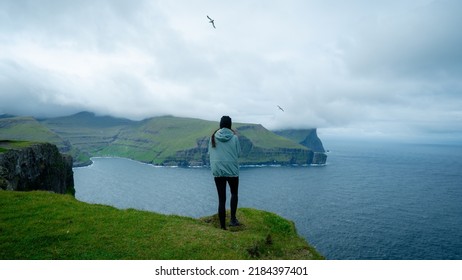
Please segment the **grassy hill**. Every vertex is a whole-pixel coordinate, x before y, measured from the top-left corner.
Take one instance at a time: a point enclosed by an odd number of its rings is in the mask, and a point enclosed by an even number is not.
[[[135,159],[146,162],[157,164],[172,162],[172,164],[177,164],[177,152],[193,149],[199,146],[206,149],[205,143],[201,143],[204,139],[208,139],[206,135],[213,133],[216,123],[197,119],[181,118],[169,116],[148,119],[140,122],[139,124],[122,129],[115,140],[96,153],[98,155],[115,155]],[[196,160],[200,159],[202,155],[198,154]]]
[[[115,140],[95,154],[100,155],[116,155],[135,159],[156,164],[171,164],[176,165],[183,160],[186,166],[194,162],[200,165],[205,164],[209,137],[218,127],[218,122],[208,121],[197,119],[166,116],[146,120],[137,125],[122,129]],[[282,149],[308,150],[307,148],[269,131],[260,125],[235,123],[233,127],[239,135],[243,152],[241,163],[251,163],[279,161],[290,161],[289,155],[281,153],[279,157],[268,158],[267,154],[255,151]]]
[[[0,118],[0,140],[18,140],[29,141],[46,142],[54,144],[61,149],[68,149],[69,145],[57,134],[47,127],[43,125],[34,118],[32,117],[9,117],[7,118]]]
[[[37,144],[38,142],[27,141],[23,141],[5,140],[1,140],[0,138],[0,153],[3,153],[9,150],[14,149],[19,149],[27,147],[29,147],[34,144]]]
[[[69,195],[61,195],[45,192],[18,192],[0,191],[0,259],[214,259],[323,259],[321,255],[297,234],[293,223],[271,213],[252,209],[239,209],[237,215],[243,225],[232,230],[224,231],[219,229],[217,216],[198,219],[133,210],[122,210],[107,206],[87,204],[79,201]]]
[[[315,152],[325,153],[325,150],[321,141],[317,135],[317,129],[300,129],[296,130],[292,129],[287,130],[282,130],[274,131],[276,134],[291,140],[304,146],[309,148]]]
[[[62,152],[68,152],[74,157],[76,165],[88,163],[91,156],[117,156],[160,165],[203,165],[207,163],[207,151],[209,138],[218,126],[218,122],[197,119],[168,116],[151,118],[141,121],[135,121],[105,116],[98,116],[88,112],[83,112],[71,116],[41,120],[40,122],[32,118],[15,117],[11,118],[0,118],[0,139],[31,140],[55,143]],[[305,145],[276,134],[257,124],[234,123],[233,127],[238,133],[242,149],[241,164],[310,164],[313,158],[313,152]]]
[[[116,139],[121,129],[136,123],[127,119],[108,117],[110,116],[96,116],[95,114],[88,112],[82,112],[70,116],[60,117],[41,120],[40,123],[65,139],[78,151],[77,156],[80,157],[76,160],[79,166],[90,162],[89,158],[97,154],[98,151]]]
[[[32,117],[23,117],[8,116],[0,118],[0,140],[26,141],[39,142],[45,142],[53,144],[57,146],[60,152],[70,154],[74,159],[74,161],[85,163],[90,163],[90,159],[89,154],[83,153],[77,148],[67,139],[63,137],[53,130]]]

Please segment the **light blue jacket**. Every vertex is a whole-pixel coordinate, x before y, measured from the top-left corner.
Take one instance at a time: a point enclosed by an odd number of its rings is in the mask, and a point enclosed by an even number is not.
[[[227,128],[223,128],[218,130],[215,134],[215,139],[216,147],[212,147],[212,143],[211,138],[209,142],[208,152],[210,156],[210,164],[213,177],[235,177],[239,176],[239,166],[238,159],[240,155],[241,149],[238,138],[233,131]]]

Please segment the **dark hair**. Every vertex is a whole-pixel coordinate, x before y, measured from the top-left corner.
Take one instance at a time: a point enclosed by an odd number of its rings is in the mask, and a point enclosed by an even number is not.
[[[212,147],[215,148],[216,146],[215,133],[221,128],[217,129],[213,132],[213,133],[211,137],[211,139]]]
[[[232,121],[230,117],[228,116],[222,116],[221,120],[220,121],[220,128],[226,127],[225,128],[231,129]]]
[[[230,117],[228,116],[222,116],[221,120],[220,121],[220,128],[215,130],[212,135],[211,138],[211,143],[213,148],[217,147],[216,146],[215,134],[219,129],[223,128],[227,128],[233,131],[234,135],[235,133],[235,131],[231,129],[232,123],[232,121]]]

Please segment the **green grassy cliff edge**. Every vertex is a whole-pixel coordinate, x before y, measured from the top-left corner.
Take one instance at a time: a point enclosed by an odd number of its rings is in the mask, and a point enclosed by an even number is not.
[[[0,191],[0,259],[103,259],[107,260],[120,259],[273,259],[324,259],[319,253],[297,234],[294,223],[272,213],[246,208],[238,209],[238,217],[244,225],[225,231],[219,229],[217,217],[213,216],[197,219],[172,215],[166,215],[130,209],[122,210],[108,206],[88,204],[77,200],[72,196],[37,191],[25,192]]]

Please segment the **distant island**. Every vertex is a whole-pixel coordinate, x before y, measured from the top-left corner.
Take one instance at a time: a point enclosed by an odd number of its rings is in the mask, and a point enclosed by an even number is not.
[[[70,116],[42,119],[24,116],[0,115],[0,140],[19,140],[47,142],[54,144],[59,148],[60,152],[72,155],[75,167],[91,164],[90,157],[101,156],[123,157],[161,166],[206,166],[208,162],[207,152],[209,137],[218,126],[218,122],[208,121],[199,119],[168,116],[156,117],[138,121],[108,116],[98,116],[90,112],[82,112]],[[327,157],[321,141],[317,135],[316,129],[270,131],[258,124],[236,123],[232,126],[238,134],[242,150],[240,165],[321,165],[326,163]]]

